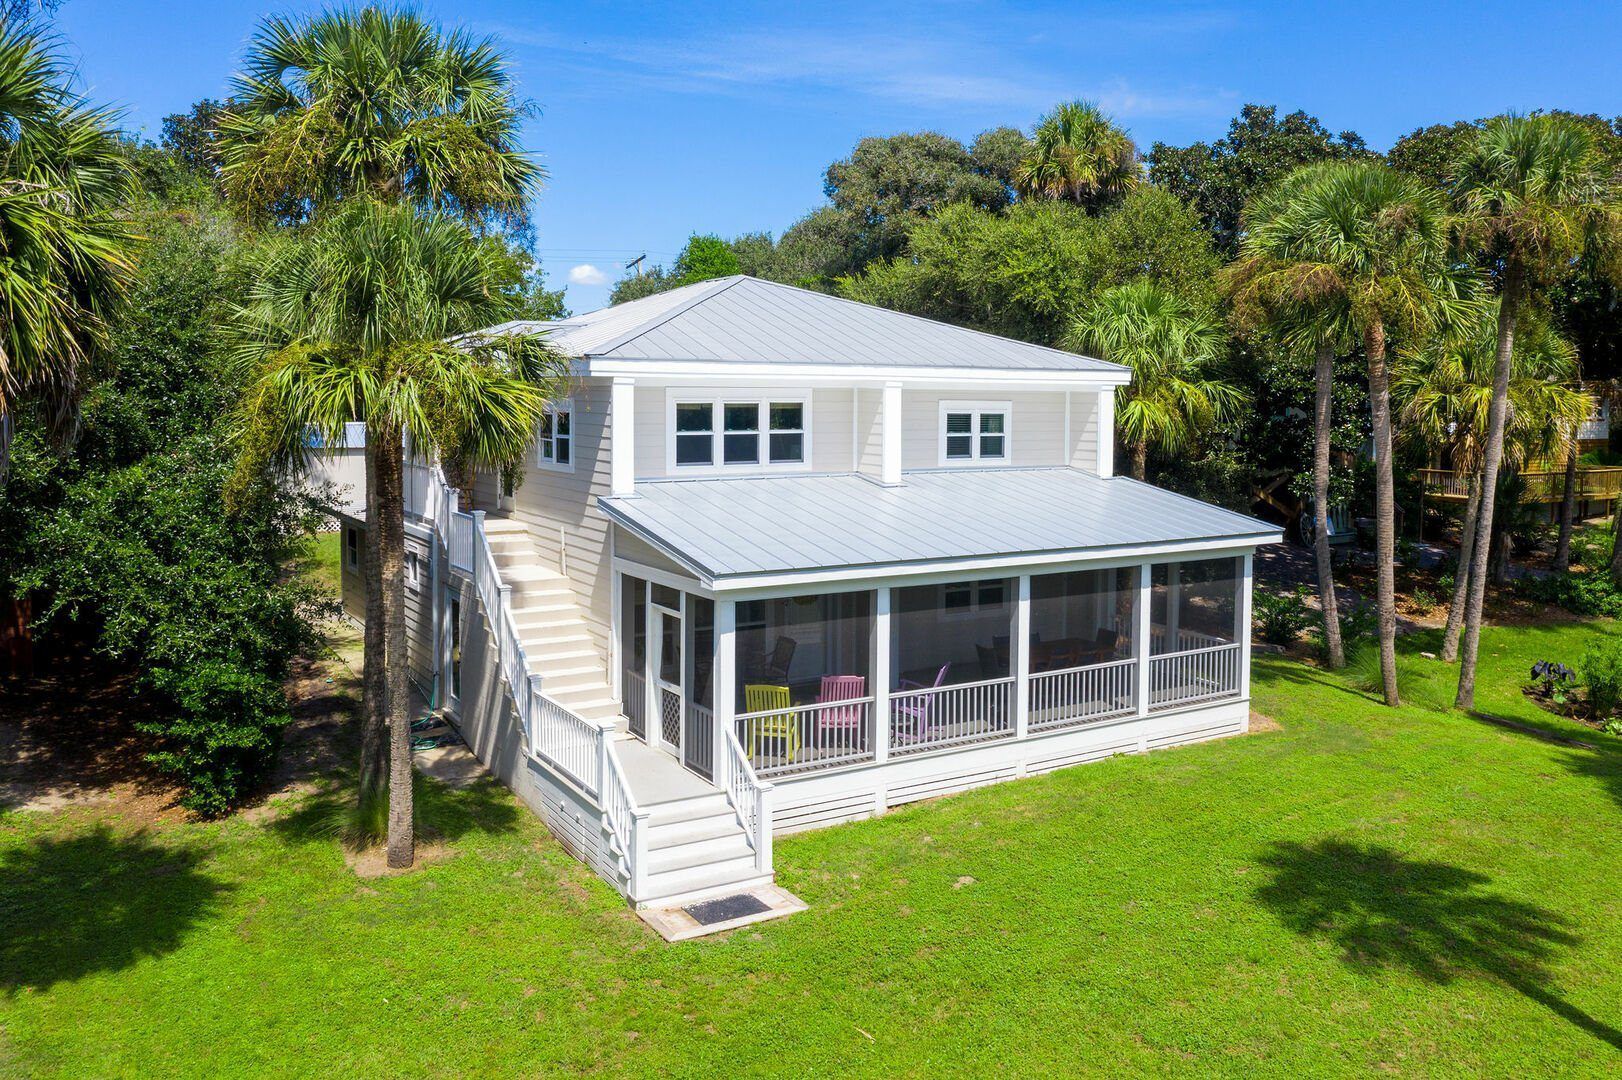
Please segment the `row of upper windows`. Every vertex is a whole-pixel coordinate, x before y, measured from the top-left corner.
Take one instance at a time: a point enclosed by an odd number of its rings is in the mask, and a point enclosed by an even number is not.
[[[682,396],[670,398],[668,415],[669,461],[672,471],[711,469],[802,468],[810,465],[810,401],[805,398],[765,398],[743,399],[730,395],[705,398]],[[940,402],[938,433],[939,465],[1004,464],[1010,462],[1011,405],[1007,402]],[[537,435],[537,464],[546,468],[573,471],[572,404],[566,400],[548,406]]]

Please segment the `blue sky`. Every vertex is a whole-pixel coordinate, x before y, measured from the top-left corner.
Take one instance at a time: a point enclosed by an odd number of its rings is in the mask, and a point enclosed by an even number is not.
[[[746,4],[452,3],[422,3],[429,15],[496,37],[509,50],[525,94],[542,109],[524,134],[552,174],[535,212],[538,251],[553,284],[569,283],[569,304],[578,311],[601,306],[622,263],[640,252],[666,263],[691,232],[780,231],[822,200],[821,170],[865,135],[932,128],[965,139],[1000,123],[1029,127],[1043,110],[1063,98],[1099,100],[1143,145],[1219,138],[1241,104],[1251,101],[1308,110],[1333,130],[1354,129],[1380,150],[1417,125],[1543,106],[1622,115],[1615,60],[1622,49],[1622,5],[1562,3],[974,3]],[[205,96],[221,96],[256,20],[267,11],[299,11],[321,6],[221,0],[64,0],[56,21],[94,98],[124,107],[127,125],[156,136],[161,117]]]

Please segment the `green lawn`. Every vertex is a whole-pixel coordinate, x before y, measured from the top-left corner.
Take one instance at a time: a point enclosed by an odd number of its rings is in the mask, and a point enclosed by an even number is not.
[[[302,555],[295,563],[295,570],[301,573],[335,599],[341,597],[340,540],[340,530],[317,533],[307,545]]]
[[[665,946],[498,788],[430,792],[428,812],[445,831],[453,856],[409,877],[361,883],[302,814],[131,832],[89,810],[0,819],[0,1070],[21,1074],[383,1074],[880,1075],[1138,1073],[1259,1076],[1608,1074],[1622,1070],[1622,741],[1543,716],[1517,692],[1529,663],[1543,656],[1569,661],[1615,624],[1493,629],[1484,638],[1483,710],[1600,745],[1588,751],[1420,705],[1389,712],[1338,680],[1291,661],[1259,661],[1255,704],[1284,730],[1093,765],[908,808],[882,819],[784,839],[777,847],[778,880],[810,903],[809,912],[714,940]],[[1411,689],[1434,698],[1450,694],[1452,672],[1414,657]]]

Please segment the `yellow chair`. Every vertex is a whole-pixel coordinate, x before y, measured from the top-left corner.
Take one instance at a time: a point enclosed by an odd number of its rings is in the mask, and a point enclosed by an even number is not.
[[[746,714],[754,714],[747,721],[750,726],[748,754],[752,761],[759,761],[759,744],[764,739],[780,739],[784,745],[784,756],[789,759],[799,750],[801,743],[797,716],[791,711],[774,713],[770,710],[792,710],[790,691],[787,686],[764,684],[747,684],[744,689]]]

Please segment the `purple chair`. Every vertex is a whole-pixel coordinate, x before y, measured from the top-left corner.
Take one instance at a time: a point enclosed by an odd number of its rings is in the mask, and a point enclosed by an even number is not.
[[[850,675],[830,675],[822,677],[819,692],[816,699],[816,705],[836,705],[840,702],[855,702],[866,696],[865,677]],[[865,726],[865,708],[859,703],[816,710],[818,733],[831,731],[860,733]],[[826,744],[824,740],[819,739],[819,744]]]
[[[897,738],[913,742],[922,741],[928,736],[935,698],[939,695],[926,695],[913,700],[893,703],[893,732]],[[902,691],[937,688],[943,685],[951,665],[949,661],[940,668],[932,688],[910,680],[902,679],[898,689]],[[903,724],[911,727],[910,731],[903,730]]]

